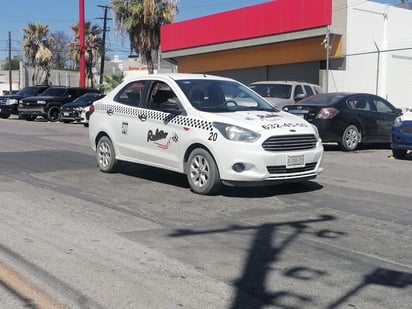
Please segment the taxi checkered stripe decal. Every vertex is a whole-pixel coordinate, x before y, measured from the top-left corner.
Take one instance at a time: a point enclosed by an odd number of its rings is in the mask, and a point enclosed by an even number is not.
[[[188,117],[184,116],[176,116],[170,117],[168,113],[165,118],[165,113],[161,112],[162,111],[147,110],[134,107],[117,105],[105,104],[98,104],[95,106],[95,110],[106,111],[109,109],[113,110],[114,113],[129,115],[137,117],[140,115],[144,115],[149,119],[164,121],[187,127],[197,128],[200,129],[212,131],[213,127],[211,122]]]

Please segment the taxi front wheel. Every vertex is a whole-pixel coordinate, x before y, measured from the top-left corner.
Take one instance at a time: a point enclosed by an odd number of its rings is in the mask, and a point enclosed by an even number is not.
[[[192,151],[188,159],[187,174],[187,178],[190,186],[193,192],[206,195],[216,193],[221,188],[222,184],[220,178],[219,172],[216,164],[213,158],[209,152],[201,148],[197,148]]]
[[[115,151],[112,143],[110,139],[106,136],[102,136],[98,141],[96,149],[96,154],[97,164],[100,170],[107,173],[115,172],[118,166],[118,161],[116,160]]]

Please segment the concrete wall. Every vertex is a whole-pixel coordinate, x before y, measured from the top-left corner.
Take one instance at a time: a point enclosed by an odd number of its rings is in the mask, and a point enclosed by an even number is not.
[[[329,70],[329,91],[358,91],[375,93],[385,98],[398,107],[404,109],[412,106],[411,98],[412,94],[412,37],[410,29],[412,29],[412,11],[392,6],[368,1],[361,3],[354,1],[348,0],[347,11],[347,21],[346,44],[344,48],[344,55],[346,59],[346,71]]]

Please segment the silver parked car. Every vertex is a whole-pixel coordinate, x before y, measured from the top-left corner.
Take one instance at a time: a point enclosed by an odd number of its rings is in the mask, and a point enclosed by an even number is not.
[[[294,104],[300,100],[309,96],[317,94],[324,93],[323,89],[318,85],[304,82],[294,81],[260,81],[249,84],[251,85],[248,86],[262,96],[274,106],[281,108],[286,105]]]

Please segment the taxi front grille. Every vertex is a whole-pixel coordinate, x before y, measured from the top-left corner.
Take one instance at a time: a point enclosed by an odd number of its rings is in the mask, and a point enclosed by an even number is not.
[[[267,166],[267,169],[270,174],[284,174],[297,173],[311,171],[316,168],[317,162],[312,162],[314,163],[308,163],[304,166],[302,167],[292,168],[288,168],[284,165],[278,166]]]
[[[277,136],[273,136],[267,139],[262,145],[265,150],[270,151],[280,151],[301,150],[310,149],[315,147],[317,141],[315,135],[306,134],[308,135],[291,135]]]

